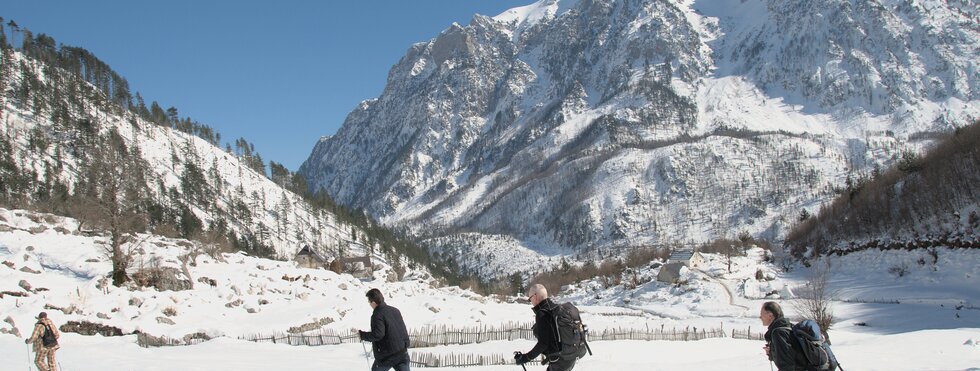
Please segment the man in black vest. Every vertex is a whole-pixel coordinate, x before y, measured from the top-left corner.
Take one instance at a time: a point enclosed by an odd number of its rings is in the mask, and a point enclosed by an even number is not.
[[[535,284],[529,288],[528,293],[529,297],[535,317],[535,324],[533,328],[533,333],[537,340],[536,345],[526,353],[515,352],[515,362],[521,365],[531,361],[541,354],[546,355],[543,364],[548,364],[547,371],[569,371],[574,368],[577,358],[574,354],[562,354],[558,339],[558,329],[555,322],[554,313],[559,305],[549,299],[547,289],[542,284]]]
[[[359,331],[360,340],[371,342],[375,360],[371,371],[386,371],[393,368],[397,371],[409,371],[410,360],[407,350],[409,346],[409,338],[406,327],[401,314],[397,308],[385,304],[383,294],[377,289],[370,289],[366,295],[370,305],[373,309],[370,332]]]

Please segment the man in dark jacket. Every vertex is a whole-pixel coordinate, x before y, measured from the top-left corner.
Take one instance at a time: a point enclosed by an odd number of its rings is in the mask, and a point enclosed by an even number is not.
[[[543,353],[545,357],[542,363],[548,365],[547,371],[569,371],[574,368],[577,358],[573,349],[569,354],[564,354],[558,341],[558,330],[554,316],[555,311],[559,305],[550,300],[545,286],[536,284],[529,288],[528,294],[535,317],[535,324],[533,328],[533,333],[538,343],[527,353],[515,352],[515,360],[517,364],[523,364],[531,361]]]
[[[373,310],[370,332],[359,331],[360,340],[371,342],[375,360],[371,371],[386,371],[393,368],[397,371],[409,371],[410,360],[407,350],[409,346],[409,338],[406,327],[401,314],[397,308],[385,304],[383,294],[377,289],[370,289],[366,295]]]
[[[808,367],[804,358],[800,346],[792,332],[792,324],[784,316],[781,308],[777,303],[769,301],[763,304],[760,313],[760,318],[764,326],[769,326],[765,336],[766,344],[763,348],[770,361],[774,362],[779,371],[804,371]]]

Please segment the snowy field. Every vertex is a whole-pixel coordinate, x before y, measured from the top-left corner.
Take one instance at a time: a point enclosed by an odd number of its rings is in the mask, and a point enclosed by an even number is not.
[[[118,327],[128,333],[136,330],[153,335],[177,338],[201,332],[215,339],[195,345],[158,348],[139,348],[135,335],[108,337],[64,333],[58,355],[63,370],[197,370],[214,369],[253,370],[368,370],[363,348],[359,343],[310,347],[248,342],[237,337],[286,331],[295,326],[341,332],[354,327],[367,329],[370,311],[363,293],[376,286],[386,293],[389,303],[401,309],[410,329],[444,325],[459,327],[492,326],[533,320],[529,305],[514,298],[487,298],[456,288],[434,288],[424,273],[412,272],[401,282],[387,282],[384,268],[371,278],[357,278],[322,270],[300,269],[293,264],[232,254],[211,257],[185,241],[141,235],[132,274],[142,266],[171,267],[182,272],[179,278],[194,282],[191,290],[159,292],[153,289],[130,289],[99,285],[111,266],[102,252],[105,238],[79,235],[76,220],[0,209],[0,292],[16,292],[25,296],[4,295],[0,302],[0,351],[4,370],[34,369],[28,347],[23,342],[40,310],[46,310],[57,324],[82,320]],[[980,370],[980,279],[980,252],[941,249],[935,262],[919,263],[925,252],[864,252],[830,260],[834,287],[843,299],[881,303],[835,302],[838,322],[831,331],[835,352],[846,370]],[[729,274],[725,257],[708,254],[704,266],[683,273],[684,284],[668,284],[654,281],[659,267],[638,270],[639,286],[606,286],[597,280],[579,283],[558,300],[578,303],[593,333],[615,328],[717,328],[759,331],[758,307],[775,296],[792,315],[793,292],[803,285],[806,270],[798,267],[787,273],[762,259],[764,251],[754,248],[746,257],[736,258]],[[768,370],[759,340],[738,340],[726,337],[695,341],[592,341],[593,355],[582,359],[575,370],[607,370],[614,367],[636,370]],[[532,348],[529,339],[412,349],[433,354],[507,355]],[[467,367],[471,370],[520,370],[518,365]],[[894,267],[904,268],[901,278],[896,274]],[[758,270],[768,279],[755,280]],[[205,276],[217,285],[199,282]]]

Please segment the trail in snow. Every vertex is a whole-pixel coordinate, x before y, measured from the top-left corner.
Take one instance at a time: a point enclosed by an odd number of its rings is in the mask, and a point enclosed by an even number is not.
[[[726,282],[707,275],[705,275],[708,279],[708,280],[721,285],[725,292],[728,300],[729,305],[739,307],[749,311],[749,307],[735,303],[734,298],[732,291]]]

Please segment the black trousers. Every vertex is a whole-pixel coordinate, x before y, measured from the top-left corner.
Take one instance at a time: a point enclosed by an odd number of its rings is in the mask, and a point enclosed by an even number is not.
[[[550,363],[546,371],[571,371],[574,367],[577,359],[573,358],[571,359],[560,359],[554,363]]]

